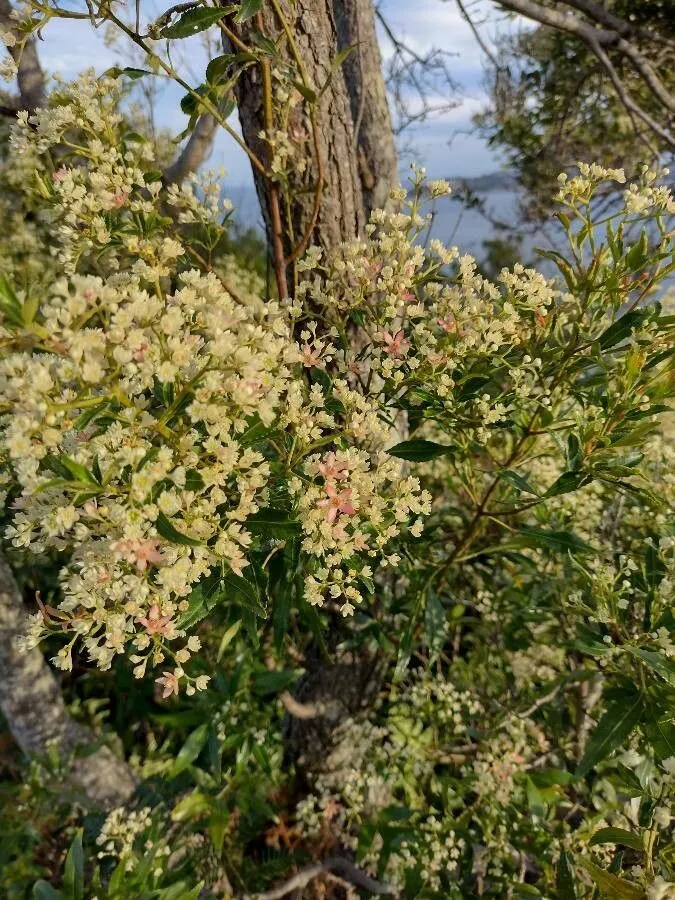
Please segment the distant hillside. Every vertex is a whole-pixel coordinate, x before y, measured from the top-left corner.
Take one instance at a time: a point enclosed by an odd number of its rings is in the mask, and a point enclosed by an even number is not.
[[[452,184],[459,186],[464,186],[474,193],[484,193],[496,191],[511,191],[517,189],[517,180],[513,174],[502,171],[495,172],[473,177],[449,177],[447,180]]]

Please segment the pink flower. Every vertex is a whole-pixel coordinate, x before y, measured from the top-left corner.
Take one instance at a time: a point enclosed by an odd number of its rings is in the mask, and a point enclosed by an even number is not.
[[[112,201],[113,205],[119,208],[127,202],[128,196],[126,193],[119,191],[113,195]]]
[[[171,630],[169,626],[171,622],[171,616],[162,616],[158,604],[153,604],[150,609],[147,617],[139,617],[138,621],[146,630],[149,635],[162,634],[166,634]]]
[[[399,330],[393,337],[390,332],[386,331],[382,333],[381,337],[385,345],[384,349],[387,354],[397,358],[403,356],[409,348],[411,344],[405,339],[404,330]]]
[[[135,565],[139,571],[145,571],[149,565],[161,563],[163,558],[158,550],[158,542],[154,539],[145,539],[147,540],[125,541],[117,541],[112,545],[112,549],[121,557],[131,564]]]
[[[453,317],[448,316],[445,318],[437,320],[439,327],[447,333],[457,333],[457,325]]]
[[[64,181],[67,175],[68,171],[65,166],[61,166],[59,169],[52,173],[52,177],[55,182],[60,182]]]
[[[340,512],[346,515],[352,515],[357,511],[349,501],[352,492],[350,488],[344,488],[338,492],[333,484],[329,482],[325,487],[327,497],[319,501],[317,505],[327,510],[326,515],[326,519],[331,525],[335,520]]]
[[[312,367],[323,368],[323,364],[319,352],[306,343],[301,346],[301,353],[303,365],[306,367]]]
[[[408,303],[412,303],[417,302],[417,297],[411,291],[406,291],[401,294],[403,300]]]
[[[149,342],[142,342],[133,354],[133,359],[137,362],[143,361],[149,348]]]
[[[324,462],[319,464],[318,469],[321,474],[327,479],[343,480],[348,476],[345,471],[348,467],[346,462],[337,460],[335,453],[331,451],[327,455]]]
[[[160,678],[155,679],[155,682],[163,688],[162,693],[162,698],[166,699],[173,694],[179,695],[179,681],[177,676],[173,673],[167,672],[165,670]]]

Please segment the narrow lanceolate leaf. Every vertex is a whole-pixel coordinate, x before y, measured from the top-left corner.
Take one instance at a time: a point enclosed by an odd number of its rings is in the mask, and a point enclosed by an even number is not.
[[[43,880],[38,880],[33,887],[33,896],[34,900],[63,900],[63,894],[59,891],[55,890],[49,883]]]
[[[189,536],[178,530],[166,516],[164,513],[160,512],[155,522],[155,526],[158,533],[167,540],[173,543],[188,546],[201,546],[204,542]]]
[[[178,19],[172,24],[168,25],[161,29],[160,36],[169,39],[177,39],[189,37],[210,27],[223,17],[228,9],[220,7],[196,7],[182,13]]]
[[[557,900],[577,900],[576,887],[574,873],[567,854],[562,850],[556,870],[556,880]]]
[[[540,548],[560,553],[592,553],[594,549],[571,532],[561,532],[530,528],[521,528],[512,543],[520,546]]]
[[[641,853],[644,849],[641,837],[625,829],[614,827],[606,827],[600,829],[593,834],[589,842],[589,846],[608,843],[616,845],[627,846]]]
[[[289,512],[282,509],[264,508],[249,517],[246,521],[246,527],[251,533],[261,535],[268,538],[272,537],[282,539],[294,536],[300,532],[300,524],[292,519]]]
[[[675,688],[675,664],[663,654],[657,651],[652,651],[640,648],[635,648],[627,647],[626,649],[630,654],[639,659],[647,666],[669,684]]]
[[[419,462],[428,461],[441,456],[453,453],[455,448],[449,445],[444,445],[431,441],[418,439],[401,442],[388,450],[389,455],[405,460],[413,462]]]
[[[580,777],[585,775],[612,752],[624,743],[640,720],[643,712],[643,702],[641,696],[637,696],[632,701],[623,699],[615,702],[609,706],[599,722],[589,741],[586,751],[576,771],[576,775]]]
[[[609,872],[598,867],[588,859],[580,858],[579,862],[586,870],[590,876],[606,897],[615,900],[645,900],[646,894],[641,888]]]
[[[205,744],[208,736],[209,728],[209,723],[204,723],[194,730],[189,736],[180,750],[169,773],[169,777],[175,777],[191,765],[199,755]]]
[[[567,493],[573,492],[588,484],[593,480],[593,476],[588,473],[577,471],[564,473],[551,485],[543,496],[546,499]]]
[[[82,841],[82,831],[80,828],[72,842],[66,858],[63,884],[66,891],[71,900],[83,900],[84,896],[84,859]]]

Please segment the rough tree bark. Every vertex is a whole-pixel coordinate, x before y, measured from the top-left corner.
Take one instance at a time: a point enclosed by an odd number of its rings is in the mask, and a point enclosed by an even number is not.
[[[44,105],[46,95],[44,74],[39,61],[35,38],[31,37],[23,45],[19,42],[8,49],[17,66],[17,79],[19,94],[15,101],[17,110],[27,110],[32,112],[38,107]],[[12,17],[12,7],[9,0],[0,0],[0,28],[9,33],[15,33],[14,25],[15,21]]]
[[[389,188],[396,180],[396,153],[375,31],[374,9],[369,0],[279,0],[278,7],[284,22],[270,2],[263,5],[258,22],[251,20],[237,32],[245,43],[253,42],[253,32],[261,25],[264,35],[278,38],[284,34],[284,23],[292,35],[310,87],[317,93],[329,82],[315,105],[315,145],[314,149],[307,103],[300,96],[290,124],[290,136],[309,163],[305,171],[291,173],[290,216],[282,204],[282,228],[287,255],[311,226],[311,242],[329,248],[361,234],[371,209],[385,202]],[[252,66],[241,75],[236,90],[243,135],[247,145],[262,161],[267,158],[267,144],[260,136],[265,126],[261,68]],[[272,232],[270,183],[254,169],[255,185],[268,228]],[[279,43],[282,60],[296,65],[286,36]],[[340,53],[351,46],[355,49],[337,70],[333,64]],[[321,175],[322,187],[318,211],[314,212],[315,188]]]
[[[89,730],[74,720],[67,712],[58,683],[38,648],[28,652],[19,651],[16,645],[17,639],[24,634],[26,623],[26,612],[13,575],[5,559],[0,555],[0,707],[15,739],[26,754],[44,754],[52,741],[65,756],[93,741],[93,736]],[[80,785],[91,800],[107,807],[121,804],[131,796],[136,785],[136,781],[130,769],[106,747],[101,747],[93,754],[74,759],[71,770],[73,779]]]

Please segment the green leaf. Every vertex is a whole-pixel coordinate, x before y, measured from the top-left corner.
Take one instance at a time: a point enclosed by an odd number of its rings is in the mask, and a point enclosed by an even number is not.
[[[445,608],[436,593],[431,592],[428,597],[425,609],[424,619],[425,639],[425,643],[429,650],[431,662],[436,658],[438,654],[444,645],[447,631]]]
[[[44,457],[43,462],[50,470],[67,479],[73,479],[78,482],[84,484],[90,484],[99,487],[99,483],[93,474],[83,465],[76,462],[66,455],[62,454],[56,457],[49,454]]]
[[[204,723],[196,728],[189,736],[179,751],[173,764],[168,774],[169,778],[174,778],[190,766],[197,758],[201,752],[205,744],[208,737],[209,727],[209,723]]]
[[[638,887],[600,868],[589,860],[584,858],[579,858],[579,862],[586,870],[590,876],[604,894],[612,900],[645,900],[645,893]]]
[[[273,538],[282,539],[295,536],[300,533],[300,524],[292,519],[289,512],[282,509],[264,508],[250,516],[246,521],[245,526],[251,533],[260,535],[266,538]]]
[[[252,688],[253,692],[261,696],[278,693],[289,688],[297,679],[300,673],[296,670],[288,670],[284,671],[271,671],[258,673],[252,677]]]
[[[675,688],[675,664],[662,653],[639,648],[628,647],[624,648],[633,656],[639,659],[670,685]]]
[[[583,777],[612,752],[624,743],[640,720],[643,712],[643,704],[642,697],[638,695],[629,703],[624,699],[616,701],[608,707],[595,729],[590,739],[583,757],[576,770],[576,776]]]
[[[217,654],[217,660],[219,663],[225,651],[237,634],[242,625],[242,620],[238,620],[225,631],[221,640]]]
[[[33,887],[33,896],[34,900],[63,900],[63,894],[59,891],[55,890],[49,883],[43,880],[39,880]]]
[[[543,496],[545,499],[568,493],[573,492],[593,481],[593,477],[591,474],[579,471],[569,471],[560,475],[552,485],[547,490]]]
[[[644,848],[642,840],[639,835],[636,835],[629,831],[618,827],[604,827],[595,832],[589,841],[589,846],[593,846],[607,843],[629,847],[639,852],[643,852]]]
[[[197,492],[201,491],[204,487],[205,483],[200,473],[196,469],[191,469],[186,472],[185,488],[190,491]]]
[[[570,863],[568,855],[565,851],[561,851],[560,857],[556,869],[556,884],[557,900],[577,900],[576,887],[574,873]]]
[[[594,552],[591,547],[571,532],[561,532],[530,528],[521,528],[514,540],[509,542],[511,545],[541,548],[560,553],[587,553]]]
[[[526,777],[526,793],[529,809],[533,817],[543,819],[546,814],[546,804],[541,792],[530,777]]]
[[[151,71],[133,67],[112,67],[103,74],[109,77],[116,78],[123,75],[133,81],[140,79],[147,75],[153,75]]]
[[[508,470],[498,472],[498,477],[508,482],[521,491],[527,493],[537,496],[539,496],[536,490],[530,483],[527,477],[516,472]]]
[[[203,545],[202,541],[191,537],[177,530],[170,520],[166,516],[163,512],[159,512],[155,524],[156,529],[159,534],[167,540],[173,543],[181,545],[194,547]]]
[[[580,440],[575,434],[571,433],[568,437],[566,454],[567,462],[567,467],[569,471],[577,471],[582,465],[584,457],[583,449]]]
[[[238,11],[235,17],[235,22],[242,23],[253,17],[260,9],[262,5],[262,0],[242,0]]]
[[[67,855],[65,863],[64,876],[63,880],[64,888],[68,893],[69,900],[83,900],[84,896],[84,859],[82,843],[82,828],[76,834],[72,842]]]
[[[248,611],[259,617],[264,617],[267,612],[260,599],[260,595],[257,585],[245,578],[230,572],[223,579],[223,586],[226,591],[234,601],[239,603]]]
[[[441,456],[454,453],[456,449],[450,445],[444,445],[431,441],[419,439],[414,439],[407,441],[401,442],[388,450],[389,455],[405,460],[415,462],[421,462],[428,461]]]
[[[601,349],[606,350],[618,344],[628,338],[631,334],[633,330],[643,324],[643,322],[654,314],[654,307],[649,307],[645,309],[632,310],[626,313],[608,327],[597,339]]]
[[[223,844],[229,820],[229,814],[225,806],[214,808],[209,819],[208,828],[209,833],[215,852],[219,856],[222,851]]]
[[[188,630],[207,616],[212,609],[223,599],[224,594],[220,587],[220,580],[213,588],[208,578],[194,587],[187,599],[188,609],[179,615],[176,621],[176,625],[180,629]]]
[[[178,39],[188,37],[207,29],[223,17],[227,10],[221,7],[195,7],[182,13],[175,22],[162,28],[159,33],[161,37],[169,39]]]

